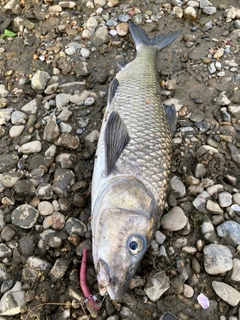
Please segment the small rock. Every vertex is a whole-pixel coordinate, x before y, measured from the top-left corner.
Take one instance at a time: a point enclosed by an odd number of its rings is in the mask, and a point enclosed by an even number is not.
[[[34,75],[31,80],[31,86],[33,90],[38,91],[42,91],[46,88],[47,82],[50,78],[50,75],[46,72],[41,70],[37,70],[37,71]]]
[[[90,50],[89,50],[86,48],[82,48],[80,51],[81,55],[86,58],[88,58],[90,55]]]
[[[233,266],[231,275],[231,279],[232,281],[236,281],[239,282],[240,280],[240,260],[235,258],[233,260]]]
[[[39,199],[44,200],[48,200],[52,198],[53,196],[53,190],[51,185],[46,183],[40,183],[36,190],[36,195]]]
[[[67,196],[67,192],[70,191],[70,186],[74,184],[74,174],[71,170],[62,168],[58,168],[55,172],[54,174],[54,178],[52,186],[53,191],[57,194],[59,195],[59,197]]]
[[[30,256],[32,257],[28,257],[26,261],[30,268],[35,270],[40,271],[45,275],[47,275],[49,272],[51,268],[51,264],[48,262],[44,260],[34,256]]]
[[[23,204],[16,208],[12,213],[12,223],[24,229],[29,229],[33,227],[36,223],[39,216],[39,214],[38,210],[27,204]]]
[[[213,281],[212,284],[214,290],[219,297],[230,305],[232,306],[236,306],[239,303],[240,299],[240,293],[235,289],[227,284],[223,282]]]
[[[235,247],[240,244],[240,224],[234,221],[225,221],[225,222],[218,226],[217,229],[218,236],[225,239],[226,243],[227,243],[234,246]]]
[[[0,97],[5,98],[8,96],[8,91],[5,86],[6,85],[0,84]]]
[[[219,205],[223,208],[230,206],[232,203],[232,195],[230,193],[226,192],[221,192],[220,194],[219,192],[218,199]]]
[[[19,153],[27,154],[36,153],[40,152],[42,148],[42,145],[40,141],[32,141],[27,143],[26,143],[19,147],[18,152]]]
[[[184,284],[183,287],[183,295],[188,298],[189,298],[193,297],[194,293],[194,291],[192,287],[186,284]]]
[[[161,220],[161,224],[162,228],[167,230],[170,231],[176,231],[180,230],[185,227],[188,221],[188,219],[185,214],[183,210],[179,207],[177,206],[173,208],[167,213],[167,214],[163,216]]]
[[[48,141],[52,141],[58,138],[60,133],[59,128],[56,122],[56,117],[54,113],[52,113],[49,117],[45,128],[44,130],[43,139]]]
[[[206,207],[206,208],[209,212],[214,214],[218,214],[222,215],[224,212],[218,204],[218,203],[215,202],[211,200],[207,200]]]
[[[7,246],[3,243],[0,243],[0,257],[3,261],[4,258],[10,258],[12,255],[12,250]]]
[[[44,216],[51,215],[54,211],[54,209],[51,203],[47,201],[41,201],[38,205],[38,210],[40,214]]]
[[[193,21],[197,18],[197,14],[195,9],[194,8],[189,6],[190,7],[188,7],[185,9],[183,14],[185,19],[188,20]]]
[[[15,125],[11,127],[9,131],[9,136],[12,138],[16,138],[20,136],[21,136],[22,133],[25,127],[23,126],[25,125]]]
[[[21,289],[23,288],[21,286],[21,282],[17,281],[13,288],[8,291],[1,297],[0,304],[0,314],[3,316],[13,316],[18,314],[21,313],[21,307],[26,304],[25,303],[25,291]]]
[[[236,164],[240,166],[240,151],[237,147],[230,143],[227,143],[227,145],[230,151],[231,156],[233,160]]]
[[[180,178],[178,176],[174,176],[170,181],[170,185],[174,195],[177,198],[183,198],[186,194],[186,189]]]
[[[21,110],[27,114],[36,114],[38,109],[37,103],[36,99],[31,100],[29,103],[28,103],[24,105],[21,109]]]
[[[18,111],[14,111],[11,115],[11,123],[14,125],[18,125],[25,124],[26,122],[27,116],[24,112]]]
[[[69,133],[61,133],[58,139],[53,142],[58,146],[63,147],[74,150],[78,148],[79,144],[79,138],[76,136],[74,136]]]
[[[61,279],[64,275],[68,268],[69,262],[63,258],[60,258],[55,261],[54,265],[50,271],[49,275],[52,282],[55,282]]]
[[[203,8],[203,12],[208,15],[212,15],[216,13],[216,7],[207,6]]]
[[[194,199],[193,204],[193,205],[199,212],[207,214],[208,213],[206,208],[206,204],[207,200],[211,199],[210,198],[210,194],[208,192],[204,191],[201,193]]]
[[[205,164],[199,163],[198,163],[195,169],[195,174],[196,178],[203,178],[205,175],[207,171],[204,165]]]
[[[128,24],[123,22],[124,23],[120,23],[116,26],[116,30],[119,36],[125,36],[128,32]]]
[[[72,217],[67,220],[65,227],[66,230],[69,235],[74,235],[72,234],[79,235],[77,236],[83,237],[85,233],[87,230],[87,228],[85,224],[79,220],[75,218]]]
[[[66,107],[70,100],[71,95],[70,94],[60,93],[56,95],[56,106],[58,110],[62,110],[65,106]]]
[[[214,62],[210,63],[209,62],[208,69],[211,74],[212,74],[216,72],[217,70],[215,66]]]
[[[6,188],[12,188],[22,176],[23,175],[19,172],[13,171],[11,172],[3,172],[2,179],[2,185]]]
[[[232,258],[232,254],[228,247],[222,245],[216,244],[212,244],[205,246],[203,250],[204,256],[204,266],[207,273],[211,275],[215,275],[224,273],[232,269],[233,265]]]
[[[105,26],[98,28],[95,33],[91,36],[90,40],[95,47],[99,47],[103,45],[103,44],[107,44],[109,41],[109,37],[108,28]]]
[[[218,238],[215,231],[214,227],[211,221],[206,221],[204,222],[203,222],[201,226],[202,232],[204,236],[205,240],[207,240],[209,242],[218,242]]]
[[[151,301],[156,301],[161,297],[163,293],[169,289],[169,279],[166,275],[165,272],[159,272],[155,274],[148,277],[145,285],[144,290],[146,294]]]

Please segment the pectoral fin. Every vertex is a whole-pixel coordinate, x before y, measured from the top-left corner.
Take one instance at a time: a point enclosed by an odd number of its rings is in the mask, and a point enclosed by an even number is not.
[[[119,83],[117,79],[118,78],[114,78],[111,82],[109,87],[108,94],[108,105],[110,105],[115,94],[118,87]]]
[[[177,121],[177,116],[175,107],[173,104],[169,106],[164,105],[165,109],[166,116],[168,120],[170,127],[170,128],[172,135],[173,135],[176,129]]]
[[[105,132],[105,145],[106,149],[105,162],[105,166],[106,174],[108,175],[124,149],[129,142],[130,140],[130,136],[129,136],[127,128],[125,124],[122,120],[120,116],[117,112],[113,110],[110,114],[107,121]]]

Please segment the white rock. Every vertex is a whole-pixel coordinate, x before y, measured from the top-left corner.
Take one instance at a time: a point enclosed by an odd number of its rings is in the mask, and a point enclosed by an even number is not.
[[[0,301],[0,315],[3,316],[13,316],[18,314],[21,312],[21,308],[25,303],[25,293],[22,289],[21,284],[21,282],[17,281],[12,289],[8,290],[2,297]]]
[[[181,109],[183,105],[179,99],[173,98],[169,98],[171,99],[168,99],[164,101],[164,105],[169,106],[174,105],[177,112]]]
[[[11,127],[9,131],[9,135],[11,138],[15,138],[20,136],[22,133],[24,129],[24,126],[22,125],[15,125]]]
[[[5,86],[6,85],[0,84],[0,97],[6,98],[8,95],[8,91]]]
[[[47,201],[41,201],[38,205],[38,209],[40,214],[44,216],[51,215],[54,211],[54,209],[51,203]]]
[[[74,54],[76,51],[74,47],[70,47],[65,49],[65,53],[70,56]]]
[[[106,3],[106,0],[94,0],[94,5],[97,6],[103,7]]]
[[[194,293],[194,291],[192,287],[186,284],[184,284],[183,291],[183,295],[188,298],[189,298],[193,297]]]
[[[57,150],[57,146],[56,145],[52,145],[46,150],[45,155],[47,157],[54,157],[56,154]]]
[[[71,97],[71,94],[60,93],[56,95],[56,106],[58,110],[62,110],[69,102]]]
[[[19,153],[28,154],[40,152],[42,148],[41,142],[39,141],[33,141],[26,143],[19,147],[18,152]]]
[[[25,124],[26,122],[27,116],[24,112],[18,111],[14,111],[11,115],[11,123],[13,124],[22,125],[20,124]]]
[[[72,115],[72,111],[68,110],[68,108],[63,108],[63,109],[60,114],[59,113],[58,119],[62,121],[68,121],[68,120],[71,116]]]
[[[236,306],[239,303],[240,299],[240,292],[235,289],[229,285],[225,283],[221,282],[213,281],[212,284],[214,290],[219,297],[230,305],[232,306]]]
[[[87,29],[94,29],[98,26],[98,22],[96,18],[94,17],[90,17],[87,21],[86,25]]]
[[[86,48],[82,48],[80,51],[81,55],[86,58],[90,56],[90,51]]]
[[[37,103],[36,99],[33,99],[33,100],[26,104],[21,108],[22,111],[28,114],[36,114],[38,109]]]
[[[151,276],[149,276],[145,285],[144,290],[146,294],[151,301],[156,301],[161,297],[163,293],[169,289],[169,279],[164,272],[161,271]]]

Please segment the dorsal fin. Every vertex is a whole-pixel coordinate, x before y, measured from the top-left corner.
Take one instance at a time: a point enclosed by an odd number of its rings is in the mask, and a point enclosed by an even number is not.
[[[108,105],[110,105],[115,94],[118,87],[119,83],[117,79],[118,78],[114,78],[111,82],[109,87],[108,94]]]
[[[130,140],[130,136],[129,136],[127,128],[125,124],[117,111],[113,110],[110,114],[107,121],[105,132],[105,145],[106,149],[105,160],[105,166],[106,174],[108,175],[124,149],[129,142]]]
[[[176,130],[177,122],[177,115],[176,110],[174,104],[168,106],[166,105],[164,105],[165,109],[166,116],[168,120],[169,123],[172,136],[173,136]]]

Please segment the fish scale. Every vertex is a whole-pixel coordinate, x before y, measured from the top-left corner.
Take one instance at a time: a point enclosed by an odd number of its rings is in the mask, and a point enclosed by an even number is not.
[[[116,165],[121,173],[134,174],[143,181],[159,201],[161,207],[164,205],[163,200],[165,198],[168,181],[167,177],[169,176],[171,163],[171,137],[169,125],[161,101],[159,90],[157,89],[159,85],[155,67],[155,52],[146,46],[141,49],[143,53],[118,73],[116,77],[119,82],[119,87],[113,100],[109,111],[116,110],[120,115],[127,127],[131,139],[116,163]],[[131,82],[131,95],[128,94],[130,80]],[[139,164],[139,152],[142,153],[141,160],[141,164]]]

